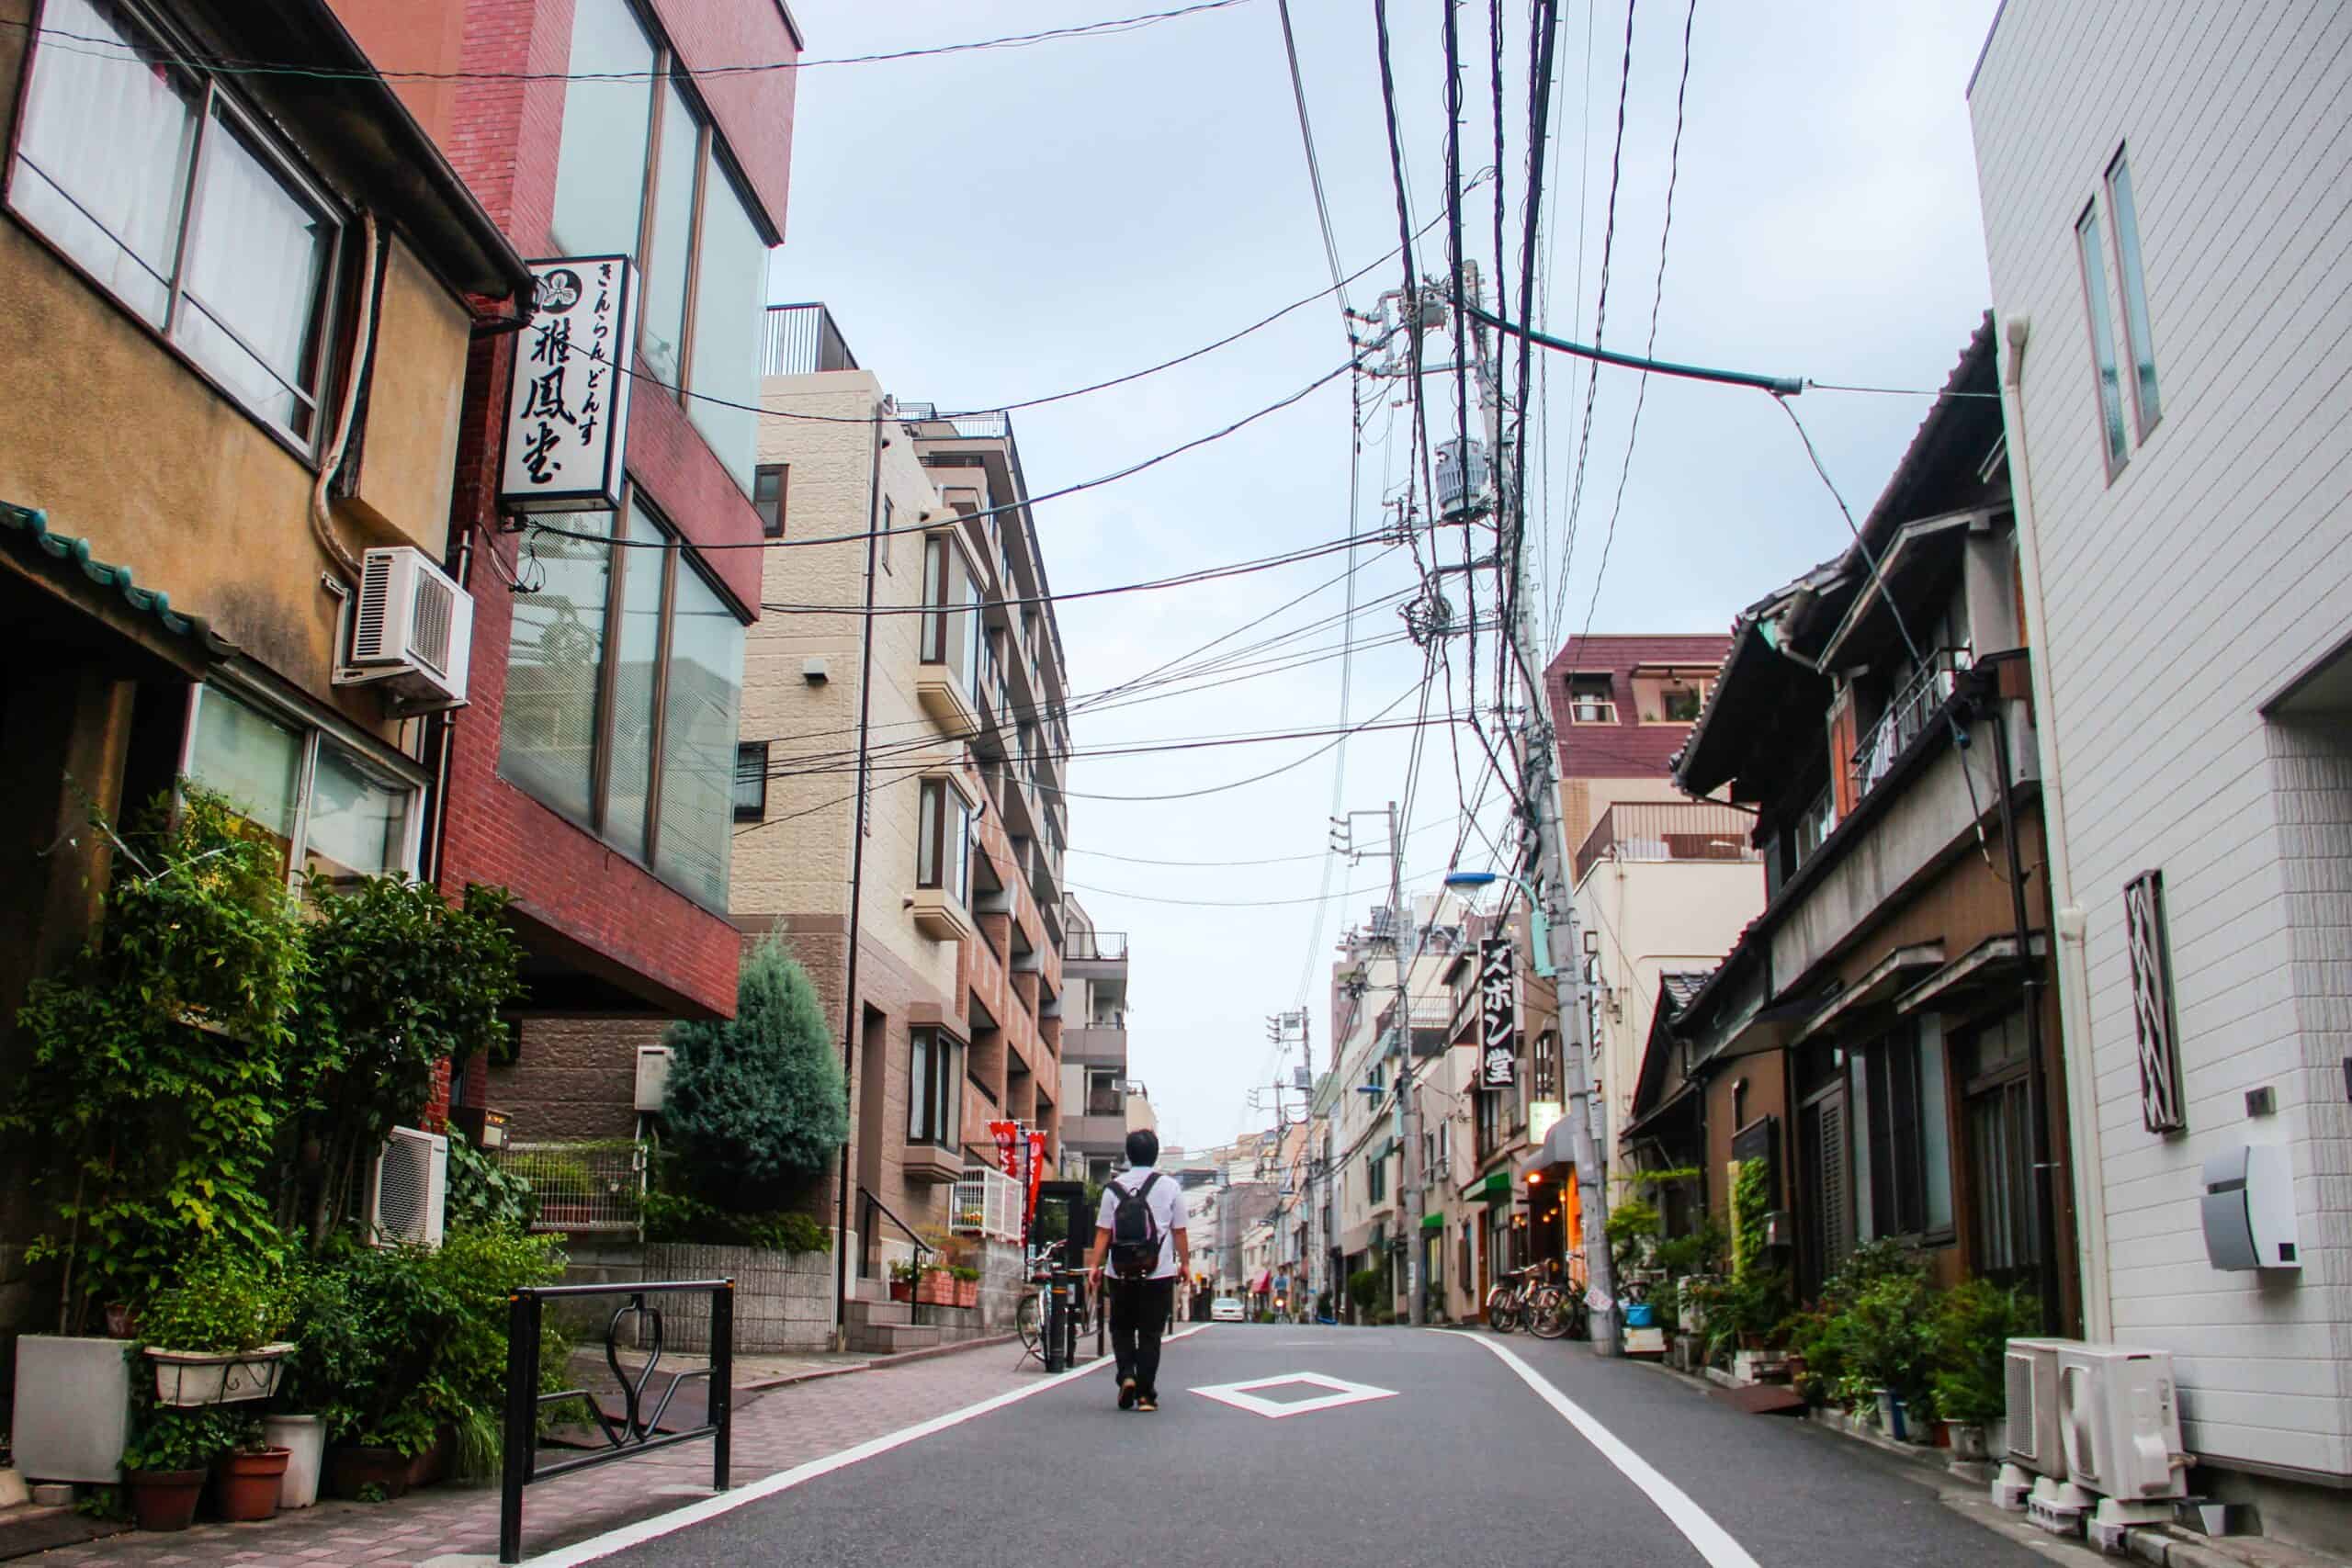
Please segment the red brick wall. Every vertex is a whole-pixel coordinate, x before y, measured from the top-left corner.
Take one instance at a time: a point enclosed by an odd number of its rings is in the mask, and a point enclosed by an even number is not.
[[[1729,650],[1729,635],[1596,635],[1568,640],[1545,671],[1544,682],[1557,735],[1562,778],[1666,778],[1668,761],[1686,742],[1691,727],[1679,724],[1641,724],[1633,696],[1632,673],[1638,665],[1717,668]],[[1619,721],[1613,726],[1571,725],[1568,718],[1568,675],[1610,673]]]

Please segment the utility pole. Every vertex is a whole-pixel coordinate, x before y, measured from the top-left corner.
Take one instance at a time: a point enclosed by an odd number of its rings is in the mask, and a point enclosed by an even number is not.
[[[1569,883],[1560,810],[1555,736],[1547,697],[1539,682],[1545,662],[1535,642],[1531,607],[1537,598],[1527,570],[1528,551],[1512,544],[1524,538],[1524,498],[1514,491],[1511,465],[1504,461],[1503,412],[1487,333],[1476,326],[1466,308],[1453,313],[1457,354],[1472,352],[1487,436],[1489,473],[1494,477],[1497,555],[1511,563],[1513,613],[1509,626],[1527,709],[1521,760],[1521,786],[1533,826],[1536,885],[1547,918],[1560,1020],[1571,1151],[1578,1186],[1591,1305],[1590,1339],[1597,1355],[1617,1354],[1618,1334],[1613,1273],[1605,1231],[1607,1198],[1594,1130],[1590,1081],[1589,985]],[[1466,264],[1464,307],[1479,306],[1481,294],[1476,265]]]

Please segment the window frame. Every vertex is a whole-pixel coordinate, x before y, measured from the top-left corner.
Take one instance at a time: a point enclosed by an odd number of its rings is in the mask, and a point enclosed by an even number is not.
[[[1568,721],[1572,726],[1612,726],[1621,722],[1614,691],[1614,676],[1605,672],[1592,673],[1571,673],[1566,677],[1565,689]],[[1588,686],[1598,683],[1603,688],[1598,698],[1600,707],[1605,711],[1605,716],[1585,717],[1579,712],[1580,701],[1591,701],[1589,693],[1580,694],[1577,688],[1580,682]]]
[[[2116,336],[2107,296],[2105,247],[2097,197],[2085,205],[2075,224],[2075,242],[2094,374],[2095,410],[2106,479],[2110,484],[2129,465],[2131,450],[2123,412],[2120,366],[2116,358]]]
[[[927,1024],[910,1027],[908,1032],[909,1072],[905,1134],[908,1146],[929,1146],[962,1150],[962,1089],[969,1045],[942,1026]],[[955,1112],[954,1124],[949,1126],[947,1113],[951,1107]]]
[[[201,64],[201,51],[143,0],[106,0],[141,37],[138,44],[168,62],[173,75],[192,91],[193,145],[180,190],[172,266],[161,318],[154,320],[98,276],[18,202],[18,169],[28,167],[114,244],[124,243],[53,177],[26,158],[23,146],[31,119],[32,95],[47,45],[36,31],[20,66],[17,109],[0,168],[0,202],[23,230],[166,352],[314,471],[319,465],[322,423],[329,419],[342,382],[357,369],[347,362],[347,273],[355,251],[351,208],[335,195],[302,153],[276,132],[270,122]],[[188,297],[191,242],[199,235],[199,197],[215,135],[241,133],[255,155],[316,209],[332,232],[311,310],[306,386],[287,389],[311,413],[308,434],[298,433],[251,400],[204,361],[179,331]],[[208,305],[195,306],[223,336],[276,378],[275,368]],[[41,5],[36,24],[45,26],[49,7]],[[108,62],[134,63],[119,56],[104,56]]]
[[[671,669],[675,636],[678,573],[695,570],[742,627],[751,626],[735,597],[655,501],[644,493],[634,475],[625,475],[619,506],[606,515],[610,528],[603,542],[607,552],[605,602],[600,622],[587,819],[582,820],[504,773],[503,756],[508,718],[502,708],[500,774],[543,808],[578,826],[604,846],[697,906],[726,914],[725,901],[714,907],[658,871],[666,732],[672,697]],[[645,794],[645,832],[639,851],[616,842],[609,834],[619,666],[615,657],[627,608],[627,576],[639,558],[658,558],[662,578]],[[639,508],[664,541],[661,549],[628,544],[628,520],[632,508]],[[741,674],[738,672],[738,716],[740,747]]]
[[[736,748],[735,799],[732,804],[733,820],[738,823],[764,821],[768,780],[767,769],[770,743],[764,740],[745,742],[739,739]],[[756,773],[751,776],[756,778],[758,797],[755,803],[747,804],[741,794],[747,778],[745,763],[753,758],[757,759]]]
[[[916,884],[918,890],[943,892],[960,908],[969,910],[974,807],[945,773],[919,775]],[[948,842],[946,829],[951,797],[956,810],[962,814],[962,852],[956,859],[960,886],[951,886],[946,879]],[[927,858],[931,868],[923,869]]]
[[[296,773],[294,808],[287,843],[286,884],[299,897],[308,890],[303,863],[309,845],[311,805],[316,787],[319,758],[323,746],[333,744],[359,760],[363,769],[405,791],[410,804],[403,821],[401,863],[393,872],[414,881],[421,871],[426,774],[413,762],[348,725],[312,711],[257,682],[218,670],[205,679],[190,682],[174,779],[175,802],[184,797],[185,785],[195,779],[192,771],[205,693],[217,690],[221,695],[297,732],[301,749]]]
[[[2143,446],[2162,421],[2162,399],[2154,350],[2151,319],[2146,294],[2144,257],[2139,233],[2135,197],[2132,183],[2127,142],[2120,146],[2105,170],[2102,180],[2115,254],[2123,371],[2132,401],[2135,441]],[[2143,397],[2141,366],[2144,355],[2147,384]]]
[[[772,539],[780,539],[786,536],[788,511],[789,463],[762,463],[755,465],[752,503],[761,515],[763,537]],[[775,483],[775,492],[771,502],[763,502],[759,492],[762,486],[772,475]]]

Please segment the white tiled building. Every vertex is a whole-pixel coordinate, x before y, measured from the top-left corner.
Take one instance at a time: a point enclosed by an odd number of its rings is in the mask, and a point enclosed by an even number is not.
[[[2036,659],[2034,672],[2059,922],[2075,1167],[2088,1332],[2176,1354],[2188,1448],[2230,1473],[2215,1483],[2260,1495],[2268,1529],[2342,1545],[2352,1533],[2352,6],[2188,0],[2020,0],[2003,8],[1970,89]],[[2199,1219],[2204,1160],[2246,1144],[2289,1150],[2301,1268],[2224,1272],[2210,1265]],[[2160,948],[2136,965],[2127,939],[2126,885],[2160,870],[2170,976]]]

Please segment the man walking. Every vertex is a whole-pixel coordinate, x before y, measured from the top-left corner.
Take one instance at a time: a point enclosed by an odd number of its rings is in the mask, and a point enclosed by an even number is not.
[[[1158,1409],[1156,1382],[1163,1337],[1171,1316],[1176,1283],[1189,1268],[1189,1246],[1181,1186],[1154,1170],[1159,1149],[1157,1134],[1147,1128],[1128,1133],[1125,1148],[1129,1167],[1105,1185],[1088,1265],[1093,1280],[1102,1284],[1107,1259],[1111,1335],[1117,1366],[1119,1409],[1150,1412]]]

